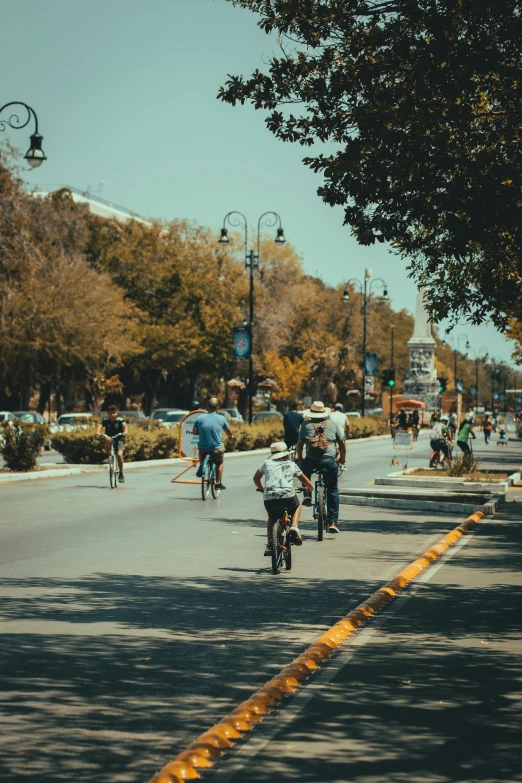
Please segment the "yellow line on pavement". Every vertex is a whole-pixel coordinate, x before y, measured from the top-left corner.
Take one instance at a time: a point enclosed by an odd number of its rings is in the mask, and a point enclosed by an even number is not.
[[[199,770],[210,767],[247,732],[253,729],[270,711],[298,688],[357,628],[397,595],[408,584],[483,518],[483,512],[477,512],[455,528],[392,579],[325,632],[276,676],[216,724],[207,730],[164,766],[148,783],[181,783],[185,780],[200,778]]]

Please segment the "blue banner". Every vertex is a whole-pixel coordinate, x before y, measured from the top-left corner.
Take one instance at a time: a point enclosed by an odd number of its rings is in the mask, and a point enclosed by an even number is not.
[[[376,375],[377,371],[377,353],[366,352],[364,359],[365,375],[370,376]]]
[[[499,393],[497,390],[493,390],[492,395],[493,400],[495,400],[495,401],[499,399]]]
[[[470,388],[470,394],[472,397],[476,397],[477,395],[478,390],[476,385],[471,385]]]
[[[246,325],[247,326],[239,326],[233,327],[233,343],[234,359],[251,359],[251,335],[250,326]]]
[[[455,385],[455,389],[457,393],[462,393],[464,389],[464,383],[462,379],[456,379]]]

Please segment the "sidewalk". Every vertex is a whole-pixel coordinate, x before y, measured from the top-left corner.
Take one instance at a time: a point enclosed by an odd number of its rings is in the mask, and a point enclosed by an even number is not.
[[[257,736],[225,761],[213,778],[217,782],[266,783],[271,780],[316,783],[396,783],[513,782],[522,780],[521,746],[522,728],[522,488],[512,492],[497,518],[485,521],[425,573],[424,578],[412,583],[402,596],[342,647],[326,669],[290,702],[276,720],[266,721]]]

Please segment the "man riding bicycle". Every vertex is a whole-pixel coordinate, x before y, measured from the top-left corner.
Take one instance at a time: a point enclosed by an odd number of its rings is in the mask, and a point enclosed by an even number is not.
[[[300,428],[304,420],[303,414],[298,409],[299,406],[297,402],[291,404],[291,410],[284,414],[283,420],[284,434],[284,441],[288,447],[296,446],[298,440]]]
[[[127,424],[122,417],[118,415],[118,408],[114,405],[110,405],[107,410],[107,414],[98,425],[96,431],[97,436],[101,434],[102,429],[105,429],[104,439],[105,437],[104,448],[105,452],[109,455],[111,447],[111,442],[114,442],[114,448],[116,452],[119,470],[119,474],[118,479],[121,484],[125,482],[123,471],[123,448],[128,428]]]
[[[338,481],[338,463],[344,466],[346,454],[345,440],[340,435],[339,429],[334,421],[328,419],[330,409],[325,407],[323,402],[315,401],[308,411],[304,412],[305,420],[300,430],[296,453],[298,461],[302,459],[304,446],[306,443],[306,457],[303,461],[302,466],[303,474],[310,478],[314,470],[320,470],[324,477],[327,497],[328,519],[328,529],[330,533],[339,533],[338,520],[339,504]],[[302,504],[308,506],[312,506],[311,492],[307,491]],[[339,448],[339,457],[336,461],[337,444]]]
[[[265,508],[268,514],[267,530],[268,542],[264,551],[265,556],[272,556],[272,529],[275,522],[283,517],[285,510],[291,517],[291,525],[289,532],[292,543],[298,545],[303,544],[298,527],[301,509],[294,486],[294,477],[298,478],[308,491],[312,491],[313,485],[298,466],[290,458],[290,452],[286,443],[281,441],[270,444],[271,455],[258,469],[253,478],[255,484],[258,490],[263,491]],[[265,481],[264,488],[261,480],[264,475]]]
[[[224,455],[225,450],[222,439],[222,433],[224,429],[229,439],[234,440],[234,436],[230,430],[227,421],[225,417],[217,413],[219,405],[219,401],[215,396],[209,399],[208,408],[208,413],[202,415],[198,417],[193,428],[193,435],[199,435],[199,458],[200,464],[196,475],[201,478],[203,461],[207,455],[212,454],[214,462],[216,466],[216,488],[222,490],[227,489],[222,483]]]

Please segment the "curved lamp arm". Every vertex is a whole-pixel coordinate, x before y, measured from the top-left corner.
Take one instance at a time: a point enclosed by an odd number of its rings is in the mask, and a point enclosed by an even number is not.
[[[226,226],[227,222],[233,228],[239,227],[244,229],[245,238],[244,239],[244,247],[245,257],[246,259],[248,244],[248,226],[246,217],[240,211],[231,211],[226,214],[223,222],[223,226],[221,230],[221,236],[218,241],[222,244],[229,244],[228,234]]]
[[[257,234],[257,257],[258,263],[260,256],[260,235],[261,227],[264,226],[270,228],[277,225],[278,227],[275,242],[279,244],[284,244],[286,240],[284,236],[281,219],[278,213],[271,211],[267,211],[261,215],[258,221]]]
[[[15,101],[4,104],[0,109],[0,114],[6,109],[11,106],[22,106],[27,112],[27,119],[22,123],[18,114],[14,113],[5,119],[0,119],[0,131],[4,132],[8,126],[16,130],[22,129],[28,125],[32,118],[34,118],[35,126],[35,131],[30,137],[31,145],[24,157],[32,168],[40,166],[43,161],[47,159],[42,149],[42,144],[43,138],[38,131],[38,118],[33,108],[23,102],[18,101]]]

